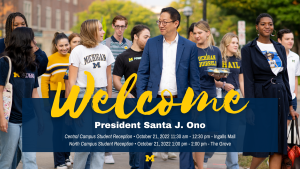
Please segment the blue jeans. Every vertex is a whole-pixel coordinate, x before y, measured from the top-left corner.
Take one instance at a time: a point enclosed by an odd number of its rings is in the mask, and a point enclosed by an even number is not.
[[[208,162],[208,158],[211,158],[213,156],[214,152],[205,152],[204,161],[204,163],[207,163]]]
[[[131,167],[131,169],[139,169],[139,152],[129,152],[129,164]]]
[[[224,90],[222,90],[222,98],[226,97],[225,96],[228,92]],[[240,89],[236,89],[235,91],[239,92],[241,95]]]
[[[104,160],[104,152],[75,152],[74,162],[73,165],[73,169],[84,169],[82,168],[89,169],[101,169],[103,168]],[[85,88],[80,88],[80,91],[78,95],[78,98],[83,98],[84,95],[86,90]],[[98,90],[103,89],[105,92],[106,90],[105,86],[104,88],[95,88],[93,96]]]
[[[85,169],[90,169],[90,158],[91,154],[89,154],[86,162]]]
[[[238,152],[227,152],[226,157],[226,159],[225,163],[227,167],[227,169],[239,169],[238,158]],[[207,163],[209,157],[210,159],[213,156],[214,152],[205,152],[204,162]]]
[[[238,152],[227,152],[226,160],[225,163],[227,167],[227,169],[239,169],[238,158]]]
[[[88,156],[90,156],[90,168],[93,169],[103,169],[104,159],[104,152],[75,152],[74,162],[73,165],[73,169],[84,169],[86,166],[86,164]]]
[[[180,157],[180,164],[179,169],[195,169],[194,165],[193,160],[192,152],[180,152],[179,159]],[[145,158],[146,160],[145,155],[147,155],[151,156],[152,154],[152,152],[140,152],[139,154],[139,158],[140,162],[139,165],[139,169],[151,169],[152,161],[147,162],[146,163]]]
[[[19,147],[17,147],[13,161],[11,166],[10,169],[16,169],[21,159],[21,155],[22,157],[21,152],[21,151]]]
[[[9,169],[11,166],[13,161],[14,155],[15,157],[17,147],[19,147],[21,151],[22,149],[22,123],[17,124],[8,122],[8,133],[7,133],[0,131],[1,149],[0,164],[0,168],[3,169]],[[34,152],[22,152],[22,155],[23,169],[38,169],[38,167],[36,163],[36,153]]]
[[[238,152],[227,152],[226,159],[225,163],[227,167],[227,169],[239,169],[238,158]],[[209,157],[210,159],[213,156],[214,152],[205,152],[204,162],[207,163]],[[228,92],[224,90],[222,90],[222,98],[226,97],[225,96]],[[238,91],[240,94],[240,90],[238,89],[235,90]]]
[[[152,152],[139,152],[139,168],[142,169],[150,169],[152,164],[152,163],[151,159],[149,162],[144,161],[146,160],[145,155],[147,155],[151,156],[152,154]]]

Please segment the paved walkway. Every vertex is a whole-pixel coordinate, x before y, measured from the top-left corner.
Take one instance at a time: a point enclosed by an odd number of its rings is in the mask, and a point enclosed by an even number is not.
[[[129,162],[129,154],[127,153],[122,152],[120,153],[113,153],[114,158],[115,160],[115,164],[106,164],[104,165],[104,169],[130,169]],[[155,160],[152,164],[152,169],[179,169],[179,158],[172,160],[163,161],[160,157],[155,158]],[[54,169],[53,158],[53,153],[37,153],[37,158],[38,168],[41,169]],[[227,153],[215,153],[213,157],[208,161],[208,169],[215,169],[226,168],[225,162],[226,154]],[[22,169],[22,164],[21,162],[19,166],[17,169]],[[175,153],[178,155],[179,157],[179,153]],[[72,169],[72,167],[69,167],[69,169]]]

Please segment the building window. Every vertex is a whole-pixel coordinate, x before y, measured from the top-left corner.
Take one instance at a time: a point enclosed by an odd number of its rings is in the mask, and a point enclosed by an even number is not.
[[[78,0],[73,0],[73,4],[76,5],[78,4]]]
[[[46,27],[47,29],[51,29],[51,7],[46,7]]]
[[[69,3],[71,1],[69,0],[65,0],[66,3]]]
[[[66,11],[65,14],[65,30],[69,31],[69,27],[70,23],[69,18],[70,18],[69,13],[69,11]]]
[[[60,9],[56,9],[56,29],[59,30],[61,29],[61,13]]]
[[[74,12],[73,17],[73,25],[74,27],[77,23],[77,16]]]
[[[29,1],[24,1],[23,7],[25,18],[26,16],[28,26],[31,27],[32,23],[32,9],[31,2]]]
[[[41,5],[37,5],[37,28],[40,29],[41,27]]]

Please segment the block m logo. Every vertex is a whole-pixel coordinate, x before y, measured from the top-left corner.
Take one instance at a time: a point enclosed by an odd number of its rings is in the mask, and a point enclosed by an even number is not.
[[[147,162],[151,161],[152,162],[156,161],[154,159],[154,155],[151,155],[149,158],[149,155],[145,155],[146,159],[145,161]]]
[[[102,67],[100,66],[100,62],[97,62],[97,64],[95,63],[93,63],[93,67],[94,69],[98,67],[98,68]]]

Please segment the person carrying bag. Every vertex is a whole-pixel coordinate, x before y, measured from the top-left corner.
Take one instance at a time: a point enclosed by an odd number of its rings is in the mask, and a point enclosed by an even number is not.
[[[288,155],[284,156],[283,157],[281,168],[284,169],[291,169],[294,165],[294,163],[297,157],[300,157],[300,149],[298,145],[299,138],[299,134],[298,119],[296,118],[297,119],[293,120],[291,124],[288,128],[289,132],[288,130],[288,148],[287,146]],[[296,139],[295,137],[296,135]]]

